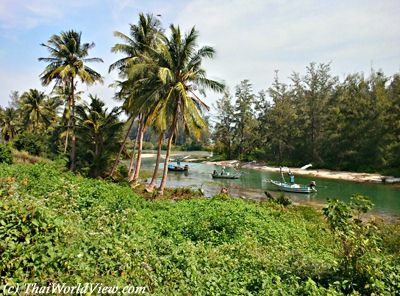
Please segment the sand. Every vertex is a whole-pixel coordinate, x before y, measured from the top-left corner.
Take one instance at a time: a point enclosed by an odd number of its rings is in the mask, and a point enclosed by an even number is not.
[[[363,173],[350,172],[342,171],[335,171],[318,169],[318,170],[311,169],[303,170],[299,168],[289,168],[292,173],[296,175],[301,175],[322,178],[342,180],[357,182],[382,183],[383,176],[379,174]],[[241,164],[242,168],[259,170],[263,171],[272,172],[279,172],[281,168],[250,162],[252,163],[247,163]],[[213,164],[225,166],[230,167],[235,167],[240,165],[240,162],[236,160],[230,161],[207,162],[207,164]]]

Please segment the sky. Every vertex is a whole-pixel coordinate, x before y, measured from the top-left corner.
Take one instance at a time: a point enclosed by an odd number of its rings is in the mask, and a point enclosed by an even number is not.
[[[98,94],[110,107],[120,104],[113,100],[114,89],[108,86],[117,78],[117,73],[108,73],[108,66],[122,56],[111,53],[111,46],[120,41],[112,35],[114,31],[128,33],[130,23],[137,23],[139,12],[158,14],[165,28],[172,24],[178,25],[186,32],[194,25],[199,32],[199,45],[213,45],[217,53],[215,58],[204,63],[209,78],[224,81],[233,94],[235,86],[243,79],[249,79],[255,92],[268,88],[272,82],[275,70],[279,70],[280,81],[287,82],[292,72],[305,73],[306,66],[311,62],[331,64],[332,73],[342,78],[347,74],[358,72],[369,74],[372,68],[383,71],[387,76],[400,72],[400,0],[338,0],[334,1],[322,0],[184,0],[67,0],[0,0],[0,106],[7,106],[11,91],[22,93],[32,87],[49,93],[52,86],[44,87],[40,84],[39,75],[47,64],[38,61],[38,57],[48,57],[48,52],[40,44],[46,42],[52,35],[71,29],[81,31],[83,42],[93,42],[97,45],[90,52],[90,57],[101,57],[105,63],[90,65],[104,76],[103,85],[81,86],[85,93]],[[205,101],[212,106],[220,94],[208,93]]]

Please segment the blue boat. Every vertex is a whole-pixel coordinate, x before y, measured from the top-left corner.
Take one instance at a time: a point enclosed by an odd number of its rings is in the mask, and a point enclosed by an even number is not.
[[[189,167],[188,165],[182,166],[178,165],[174,165],[170,164],[168,166],[168,171],[170,171],[183,172],[188,171]]]

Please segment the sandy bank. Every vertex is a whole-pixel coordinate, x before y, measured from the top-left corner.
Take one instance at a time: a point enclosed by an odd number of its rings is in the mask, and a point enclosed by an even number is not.
[[[296,175],[301,175],[321,178],[325,178],[341,180],[345,180],[357,182],[361,182],[382,183],[383,176],[379,174],[362,173],[339,171],[321,170],[323,169],[314,170],[312,169],[302,170],[298,168],[288,168]],[[252,169],[271,172],[278,172],[279,174],[280,168],[278,167],[274,167],[261,164],[253,163],[242,163],[242,168]],[[207,164],[224,165],[222,166],[233,167],[237,166],[241,163],[236,160],[230,161],[207,162]]]

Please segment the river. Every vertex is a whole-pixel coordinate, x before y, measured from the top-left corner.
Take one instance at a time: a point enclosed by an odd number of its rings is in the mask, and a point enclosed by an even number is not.
[[[234,196],[240,196],[255,199],[261,199],[265,198],[264,191],[268,191],[274,195],[279,194],[273,185],[265,181],[271,179],[280,180],[280,174],[249,169],[241,169],[242,175],[240,179],[232,180],[212,180],[211,173],[215,170],[220,171],[221,167],[213,164],[197,163],[190,163],[182,162],[181,165],[189,164],[189,172],[185,173],[179,172],[169,172],[167,187],[190,187],[194,189],[202,189],[206,196],[213,196],[224,187],[228,188],[230,194]],[[400,216],[400,186],[382,184],[366,183],[358,183],[349,181],[326,179],[302,176],[296,176],[296,183],[308,184],[312,181],[316,181],[318,192],[311,194],[284,193],[297,203],[314,203],[321,204],[325,203],[328,198],[336,198],[343,201],[350,200],[351,195],[356,193],[368,196],[374,204],[374,212],[386,215]],[[154,167],[154,158],[145,158],[143,161],[143,169],[151,171]],[[225,170],[232,173],[236,172],[231,168]]]

